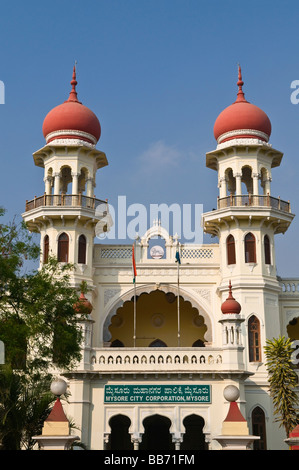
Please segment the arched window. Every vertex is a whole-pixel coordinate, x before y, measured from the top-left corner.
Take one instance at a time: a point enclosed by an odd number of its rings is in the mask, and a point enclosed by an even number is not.
[[[122,343],[121,341],[117,339],[115,340],[112,342],[111,341],[110,347],[124,347],[123,341]]]
[[[227,237],[226,243],[227,247],[227,265],[236,264],[235,247],[235,240],[232,234]]]
[[[65,233],[63,233],[59,236],[58,241],[58,261],[61,262],[68,262],[69,241],[69,239],[68,235]]]
[[[264,248],[265,260],[265,264],[271,264],[271,259],[270,244],[270,240],[268,236],[269,235],[265,235],[264,240]]]
[[[258,319],[255,315],[252,315],[249,320],[248,323],[248,330],[249,352],[249,361],[252,362],[261,362],[261,351],[260,328],[260,323]]]
[[[47,234],[44,238],[43,256],[43,262],[44,264],[48,262],[49,250],[49,237]]]
[[[252,431],[253,435],[259,436],[261,438],[258,440],[254,441],[254,450],[267,450],[266,439],[266,430],[265,415],[263,410],[258,406],[257,405],[252,412]]]
[[[85,264],[86,264],[86,238],[84,235],[80,235],[78,242],[78,263]]]
[[[248,233],[245,237],[245,262],[248,263],[256,263],[256,247],[255,238],[253,234],[252,233]]]
[[[167,347],[166,343],[159,339],[157,339],[155,340],[149,344],[149,347]]]

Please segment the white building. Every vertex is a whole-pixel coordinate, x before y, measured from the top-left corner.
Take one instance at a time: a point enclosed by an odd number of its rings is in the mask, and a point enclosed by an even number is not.
[[[132,283],[132,245],[95,244],[95,227],[105,230],[107,203],[94,197],[96,171],[107,164],[106,155],[95,148],[102,132],[96,116],[78,101],[76,90],[76,76],[74,68],[70,97],[66,102],[50,111],[44,121],[43,130],[47,145],[33,154],[35,164],[44,168],[45,194],[28,202],[23,216],[30,230],[39,231],[41,236],[42,263],[46,262],[49,254],[57,255],[60,261],[76,263],[71,282],[78,288],[84,279],[90,289],[87,296],[92,305],[90,317],[85,326],[85,343],[82,348],[82,360],[74,372],[67,376],[71,394],[67,412],[80,428],[81,440],[91,449],[219,449],[221,445],[213,438],[219,434],[229,406],[222,396],[226,385],[236,385],[240,392],[239,406],[252,434],[261,436],[255,445],[265,449],[287,449],[284,432],[274,422],[272,402],[269,395],[263,348],[267,339],[284,335],[299,339],[297,320],[299,316],[299,280],[276,278],[275,234],[285,232],[294,217],[289,203],[271,194],[272,169],[280,165],[282,153],[270,146],[271,123],[264,112],[245,100],[240,69],[239,73],[237,101],[219,114],[214,127],[217,148],[207,153],[206,166],[218,172],[219,190],[217,209],[204,214],[202,221],[205,232],[217,236],[220,243],[202,245],[182,244],[157,221],[135,243],[137,283]],[[158,235],[164,242],[164,255],[152,258],[148,248]],[[182,264],[174,262],[178,247]]]

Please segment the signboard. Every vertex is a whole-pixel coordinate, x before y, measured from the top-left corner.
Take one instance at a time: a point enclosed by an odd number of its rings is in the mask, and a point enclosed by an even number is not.
[[[188,403],[211,403],[211,385],[183,385],[106,385],[104,393],[104,402],[107,403]]]

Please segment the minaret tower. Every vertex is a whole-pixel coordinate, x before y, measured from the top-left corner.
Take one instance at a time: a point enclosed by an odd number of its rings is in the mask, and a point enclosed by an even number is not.
[[[64,263],[68,262],[74,264],[75,268],[72,275],[72,283],[77,287],[84,279],[90,287],[93,283],[92,278],[92,265],[93,247],[96,225],[106,214],[107,208],[107,201],[96,199],[94,192],[97,170],[108,164],[106,154],[96,149],[96,145],[101,135],[101,128],[99,120],[95,114],[78,100],[76,88],[76,69],[74,65],[69,97],[65,102],[51,110],[44,119],[43,126],[43,132],[46,142],[45,146],[33,154],[35,165],[44,168],[44,176],[45,190],[43,195],[26,202],[26,208],[23,217],[30,231],[40,232],[41,238],[41,264],[46,263],[50,255],[57,257],[60,262]]]
[[[238,89],[236,101],[221,112],[214,125],[214,135],[217,142],[217,149],[206,154],[206,166],[218,172],[218,184],[219,192],[216,209],[203,215],[203,224],[205,232],[218,237],[221,253],[221,280],[220,293],[224,291],[230,280],[234,286],[234,292],[246,313],[254,312],[261,317],[267,316],[267,305],[273,308],[268,310],[278,315],[278,295],[280,288],[277,280],[274,241],[274,236],[287,230],[294,216],[291,212],[290,203],[271,193],[272,169],[280,165],[283,154],[273,148],[269,141],[271,133],[271,123],[267,115],[262,110],[245,99],[241,69],[239,65],[237,83]],[[277,334],[274,326],[269,334]]]

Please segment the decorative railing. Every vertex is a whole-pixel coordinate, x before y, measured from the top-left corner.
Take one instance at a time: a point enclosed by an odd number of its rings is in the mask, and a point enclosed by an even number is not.
[[[282,200],[279,197],[275,198],[269,195],[253,195],[249,194],[247,195],[232,195],[222,198],[218,198],[217,204],[217,208],[220,209],[230,207],[263,207],[267,207],[279,210],[286,212],[291,212],[290,203]]]
[[[205,246],[189,244],[184,244],[181,248],[181,253],[180,253],[183,267],[186,263],[190,264],[199,262],[203,263],[219,263],[219,247],[215,245],[214,246],[208,245]],[[113,262],[131,262],[132,256],[132,245],[95,245],[95,260],[100,263]],[[170,254],[166,254],[165,261],[170,260],[175,260],[175,246],[173,250]],[[142,261],[143,263],[149,260],[151,262],[156,260],[152,260],[148,255],[142,254],[142,260],[137,259],[138,262]],[[135,253],[138,259],[138,253]],[[164,260],[157,260],[160,261],[164,261]]]
[[[107,201],[100,200],[93,197],[89,197],[81,194],[75,195],[64,194],[56,195],[50,195],[44,194],[43,196],[37,197],[30,201],[26,201],[25,212],[41,207],[46,207],[50,206],[55,207],[55,206],[64,207],[78,207],[90,209],[95,210],[98,206],[103,205],[108,206]]]
[[[146,373],[153,372],[193,372],[223,370],[223,350],[219,348],[100,348],[91,350],[90,362],[92,370],[105,373],[128,372],[138,373],[142,372]]]
[[[282,289],[282,293],[285,294],[289,294],[298,295],[299,297],[299,279],[297,278],[282,278],[284,279],[279,279],[279,282]]]

